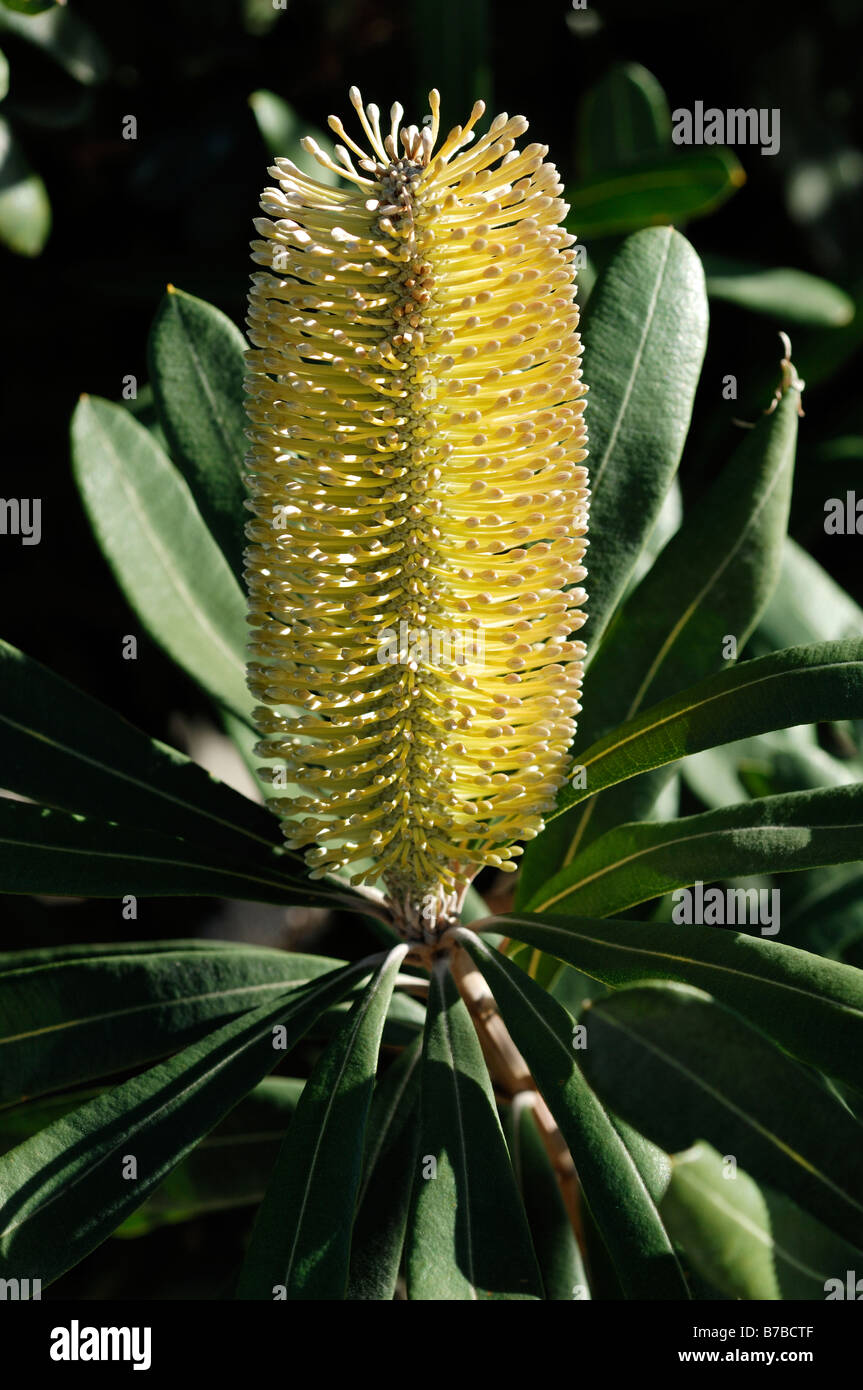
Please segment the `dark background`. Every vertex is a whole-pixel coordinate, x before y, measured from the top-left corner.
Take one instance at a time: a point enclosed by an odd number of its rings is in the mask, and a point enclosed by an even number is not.
[[[615,60],[636,60],[658,77],[672,106],[780,107],[782,150],[771,159],[750,148],[736,151],[748,175],[745,187],[717,212],[685,228],[698,250],[806,270],[832,280],[863,305],[863,126],[861,5],[848,0],[801,4],[602,0],[580,13],[564,0],[292,0],[282,13],[263,0],[181,0],[143,5],[107,0],[69,0],[107,50],[108,76],[86,91],[21,39],[1,35],[14,75],[6,110],[50,192],[54,229],[42,255],[29,260],[1,250],[6,356],[2,381],[3,495],[42,497],[42,542],[36,547],[0,535],[4,637],[158,737],[177,739],[175,715],[207,715],[206,700],[141,632],[94,543],[72,482],[68,450],[68,419],[82,390],[117,400],[126,374],[146,382],[146,333],[167,281],[211,301],[242,324],[249,269],[248,243],[270,160],[247,100],[255,89],[268,88],[288,100],[304,120],[324,128],[328,112],[351,116],[346,90],[354,82],[384,109],[398,98],[419,123],[431,84],[443,91],[445,128],[463,120],[478,94],[497,109],[527,114],[532,137],[548,144],[566,182],[578,177],[579,110],[583,94]],[[863,601],[859,538],[824,536],[823,501],[860,485],[863,409],[858,383],[863,314],[845,328],[794,330],[795,363],[808,382],[791,530],[843,585]],[[764,370],[778,376],[777,322],[714,302],[708,355],[680,477],[686,498],[694,498],[720,467],[740,437],[731,417],[753,418],[764,405]],[[129,1278],[112,1242],[57,1285],[56,1296],[175,1296],[219,1292],[213,1241],[236,1239],[246,1218],[234,1215],[155,1234]],[[59,907],[29,899],[0,899],[6,948],[52,940],[192,935],[213,917],[214,905],[192,899],[144,904],[138,922],[119,925],[117,903],[91,902]],[[732,372],[742,385],[739,403],[721,402],[721,379]],[[138,633],[138,661],[121,660],[121,639]],[[188,1278],[173,1283],[169,1274],[180,1243]],[[137,117],[137,141],[122,139],[123,117]]]

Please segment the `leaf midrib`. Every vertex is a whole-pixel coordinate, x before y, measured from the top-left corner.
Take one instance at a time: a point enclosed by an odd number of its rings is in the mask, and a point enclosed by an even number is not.
[[[267,990],[288,991],[310,983],[320,976],[311,976],[307,978],[295,978],[235,986],[226,989],[210,991],[196,994],[173,995],[160,1000],[151,1000],[144,1003],[102,1013],[64,1020],[58,1023],[16,1034],[0,1036],[0,1047],[72,1028],[82,1027],[143,1012],[190,1005],[213,999],[226,999],[237,994],[245,995]]]
[[[637,714],[646,693],[669,652],[707,595],[716,585],[750,536],[755,525],[771,499],[785,470],[786,460],[781,457],[757,506],[752,512],[734,544],[674,625],[658,650],[632,702],[623,722],[627,722]],[[748,632],[738,635],[742,646]]]
[[[357,1007],[357,1011],[336,1076],[327,1099],[317,1132],[310,1162],[307,1169],[293,1239],[287,1258],[284,1282],[286,1289],[290,1283],[319,1155],[328,1128],[333,1107],[346,1069],[353,1058],[353,1051],[357,1036],[380,989],[387,976],[387,970],[396,957],[403,958],[409,948],[403,944],[394,948],[382,964],[376,977],[368,986]]]
[[[542,931],[560,935],[569,940],[576,939],[599,947],[607,951],[616,951],[658,959],[738,977],[743,980],[762,985],[766,982],[774,989],[783,989],[802,996],[806,999],[843,1011],[863,1024],[863,1008],[775,979],[712,961],[705,961],[651,948],[633,945],[590,936],[584,932],[556,926],[551,923],[542,922],[536,924]],[[608,981],[583,965],[578,965],[578,970],[605,985]],[[514,917],[499,919],[504,924],[508,921],[518,924],[520,918]]]
[[[702,1091],[741,1120],[769,1143],[814,1177],[844,1201],[863,1214],[863,1204],[835,1184],[811,1162],[733,1101],[656,1044],[649,1041],[641,1034],[628,1028],[618,1019],[611,1017],[607,1010],[601,1013],[602,1021],[651,1053]]]
[[[192,363],[193,369],[203,388],[218,433],[221,437],[224,451],[230,461],[233,462],[233,449],[227,426],[218,409],[217,398],[212,391],[209,379],[203,368],[202,362],[195,346],[192,334],[187,325],[179,291],[175,291],[170,298],[174,304],[180,326]],[[202,472],[196,464],[196,471]],[[236,475],[239,479],[239,470]]]
[[[602,478],[617,442],[635,385],[647,341],[653,326],[656,309],[669,258],[674,230],[669,228],[666,238],[661,261],[657,268],[654,286],[643,322],[642,333],[633,359],[626,386],[604,453],[602,461],[591,483],[591,494],[595,500]]]
[[[698,1196],[715,1207],[725,1219],[729,1218],[745,1230],[769,1251],[806,1276],[823,1285],[824,1271],[820,1272],[803,1263],[742,1211],[724,1200],[706,1183],[689,1173],[683,1173],[684,1165],[682,1161],[676,1168],[681,1181],[695,1191]]]
[[[24,733],[49,747],[132,786],[155,795],[170,803],[191,811],[252,840],[272,848],[272,842],[235,822],[225,820],[202,806],[172,794],[155,783],[145,782],[120,768],[102,763],[98,759],[60,742],[57,738],[21,723],[0,712],[0,721],[19,733]],[[187,767],[200,767],[189,759]],[[250,801],[249,805],[257,805]]]
[[[162,858],[138,853],[132,855],[128,852],[119,853],[90,846],[83,847],[75,846],[47,845],[43,842],[31,842],[23,839],[0,836],[0,845],[7,845],[25,849],[31,849],[50,854],[68,854],[90,858],[115,859],[165,867],[192,869],[199,871],[204,870],[251,882],[282,889],[300,886],[312,896],[321,897],[331,900],[331,894],[322,894],[311,880],[300,882],[287,875],[282,879],[268,879],[233,868],[175,859]],[[178,845],[187,843],[178,837]]]
[[[449,1063],[448,1073],[451,1080],[455,1114],[459,1138],[458,1158],[465,1198],[465,1216],[464,1227],[466,1243],[466,1255],[468,1270],[468,1281],[472,1301],[479,1301],[476,1282],[471,1221],[471,1191],[467,1160],[467,1147],[459,1084],[459,1071],[457,1067],[446,1003],[446,999],[440,972],[433,976],[440,997],[439,1002],[442,1036]]]
[[[1,1240],[41,1213],[61,1197],[67,1197],[70,1187],[78,1186],[122,1147],[128,1144],[140,1130],[152,1124],[165,1111],[183,1104],[188,1094],[202,1091],[211,1078],[244,1053],[270,1031],[272,1025],[269,1019],[262,1022],[260,1028],[235,1051],[221,1058],[206,1071],[196,1077],[194,1081],[178,1092],[174,1092],[154,1109],[149,1109],[143,1118],[130,1124],[116,1144],[101,1153],[90,1166],[76,1173],[65,1173],[63,1183],[35,1207],[24,1212],[18,1221],[13,1221],[0,1232]],[[157,1177],[156,1182],[192,1148],[196,1145],[194,1141],[183,1149],[173,1163],[169,1163]]]
[[[726,836],[744,837],[769,832],[821,831],[830,832],[863,830],[863,825],[858,823],[802,825],[762,823],[754,826],[724,826],[652,844],[614,861],[606,862],[603,866],[587,876],[569,885],[559,893],[539,904],[528,904],[528,910],[540,913],[587,885],[645,856],[678,846],[691,844],[703,839],[719,839]],[[660,896],[660,892],[650,892],[647,898],[638,898],[615,907],[613,911],[621,911],[653,897]],[[806,864],[806,868],[823,866]],[[687,886],[678,883],[676,887]]]
[[[861,666],[860,658],[850,658],[846,660],[780,670],[759,676],[755,679],[731,685],[686,706],[677,706],[666,715],[638,728],[612,744],[597,749],[592,757],[584,758],[580,764],[584,768],[608,758],[630,743],[664,726],[682,719],[696,711],[701,711],[714,702],[732,697],[743,691],[778,680],[788,681],[800,677],[807,678],[848,667]],[[606,788],[602,787],[594,791],[586,790],[585,796],[579,797],[575,796],[550,814],[548,820],[553,819]],[[657,764],[652,763],[642,771],[679,761],[688,754],[682,753],[672,753]],[[626,775],[617,780],[628,780]],[[729,741],[735,741],[733,736]]]
[[[473,941],[493,968],[502,975],[518,994],[522,1002],[566,1059],[569,1082],[575,1081],[594,1102],[600,1113],[607,1114],[601,1100],[592,1089],[588,1081],[581,1072],[567,1047],[551,1025],[536,1008],[517,981],[506,973],[483,942],[474,936]],[[618,1154],[623,1157],[631,1180],[641,1196],[645,1205],[655,1218],[657,1226],[666,1234],[658,1209],[629,1150],[608,1119],[608,1126],[618,1144]],[[464,935],[465,929],[460,929],[459,935]],[[671,1245],[666,1236],[669,1251]]]
[[[99,420],[97,412],[91,408],[90,412],[91,420],[107,445],[106,451],[115,461],[113,471],[141,528],[149,539],[154,549],[161,559],[164,571],[184,607],[195,618],[202,633],[225,657],[234,675],[239,675],[244,683],[244,666],[234,651],[226,645],[218,628],[213,625],[188,586],[182,574],[173,563],[170,553],[163,546],[157,532],[151,527],[146,513],[141,507],[137,493],[128,483],[119,457],[108,434]]]

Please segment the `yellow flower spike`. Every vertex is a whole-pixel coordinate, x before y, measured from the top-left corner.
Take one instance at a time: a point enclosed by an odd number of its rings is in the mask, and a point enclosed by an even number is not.
[[[351,867],[354,881],[383,880],[395,916],[409,935],[429,934],[456,911],[467,884],[484,865],[513,871],[523,840],[534,839],[566,776],[580,693],[584,645],[571,636],[581,626],[588,498],[573,240],[559,224],[567,209],[545,145],[515,146],[528,123],[501,115],[475,140],[483,102],[439,143],[439,94],[432,91],[426,124],[402,128],[399,103],[384,134],[379,110],[350,89],[362,134],[355,140],[335,116],[336,160],[305,141],[322,165],[339,173],[349,186],[324,185],[281,158],[270,172],[279,184],[263,194],[248,319],[249,520],[246,558],[252,637],[247,680],[258,701],[259,754],[278,761],[269,779],[300,794],[273,798],[291,848],[305,847],[315,876]]]

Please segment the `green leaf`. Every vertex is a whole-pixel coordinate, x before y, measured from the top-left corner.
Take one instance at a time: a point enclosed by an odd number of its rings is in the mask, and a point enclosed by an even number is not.
[[[855,314],[851,321],[841,327],[813,330],[803,338],[796,354],[797,366],[801,376],[809,383],[810,388],[835,378],[858,353],[863,342],[863,295],[858,290],[855,294]]]
[[[525,1208],[547,1300],[553,1301],[590,1300],[588,1277],[556,1177],[535,1121],[529,1091],[514,1096],[507,1118],[506,1133],[518,1185]]]
[[[667,822],[651,822],[621,826],[592,841],[584,851],[537,892],[526,906],[530,912],[559,914],[570,911],[600,917],[618,913],[670,891],[696,883],[763,873],[780,873],[858,861],[863,840],[863,783],[841,787],[761,797],[752,801]]]
[[[671,1157],[637,1130],[611,1112],[609,1117],[625,1145],[653,1201],[658,1205],[668,1185],[671,1172]],[[587,1001],[583,1001],[579,1008],[580,1013]]]
[[[238,1286],[239,1299],[343,1299],[347,1286],[353,1218],[362,1171],[365,1128],[373,1089],[382,1031],[394,982],[409,948],[404,942],[391,950],[339,1029],[309,1078],[281,1151],[264,1200],[259,1211]]]
[[[860,768],[853,762],[840,761],[818,746],[816,726],[810,725],[772,732],[693,755],[683,762],[681,772],[690,790],[709,807],[718,808],[744,800],[747,796],[848,785],[860,776]]]
[[[859,462],[863,457],[863,435],[846,431],[815,443],[811,453],[812,460],[818,464],[833,465]]]
[[[769,1226],[769,1217],[758,1184],[736,1165],[732,1170],[712,1146],[700,1143],[673,1158],[673,1175],[661,1204],[663,1218],[675,1244],[681,1249],[697,1273],[710,1285],[731,1299],[776,1300],[781,1299],[775,1267],[776,1253]]]
[[[425,1021],[425,1006],[403,989],[399,988],[392,994],[383,1033],[383,1043],[386,1047],[401,1050],[407,1049],[421,1039]],[[335,1006],[320,1018],[315,1026],[315,1038],[331,1039],[340,1025],[344,1014],[353,1000],[353,993],[348,996],[346,1001]],[[379,938],[387,948],[391,948],[397,939],[391,932]]]
[[[302,171],[327,186],[339,186],[339,177],[335,172],[317,162],[315,157],[305,150],[300,141],[310,135],[326,153],[333,157],[334,147],[330,139],[316,127],[301,120],[294,108],[273,92],[261,88],[250,95],[249,102],[261,135],[270,154],[276,158],[289,158]]]
[[[35,1099],[24,1098],[22,1103],[0,1109],[0,1155],[4,1154],[49,1125],[55,1120],[77,1108],[86,1101],[102,1093],[103,1088],[96,1086]]]
[[[575,1046],[573,1020],[561,1005],[497,951],[491,950],[467,929],[459,928],[456,936],[487,979],[512,1040],[523,1056],[570,1149],[585,1199],[599,1228],[626,1297],[684,1299],[688,1296],[683,1277],[653,1201],[632,1158],[604,1108],[582,1074]]]
[[[290,1077],[271,1077],[260,1083],[242,1102],[169,1173],[138,1210],[132,1213],[114,1233],[117,1237],[136,1238],[166,1225],[188,1221],[216,1212],[254,1205],[262,1200],[285,1133],[294,1114],[305,1082]]]
[[[488,908],[485,901],[472,883],[465,892],[460,921],[467,925],[472,921],[488,915]]]
[[[583,752],[578,760],[586,770],[586,788],[565,787],[548,819],[561,815],[590,795],[646,771],[669,764],[689,754],[771,730],[814,722],[859,717],[863,712],[863,641],[848,641],[797,647],[739,664],[665,700],[612,731]]]
[[[400,1056],[376,1085],[367,1127],[362,1181],[357,1196],[357,1212],[353,1227],[347,1300],[391,1301],[394,1297],[406,1230],[418,1143],[417,1123],[420,1082],[421,1041],[418,1037]]]
[[[624,990],[593,1005],[583,1017],[588,1031],[582,1066],[601,1099],[663,1149],[676,1153],[703,1138],[752,1174],[779,1188],[840,1235],[859,1243],[863,1236],[863,1127],[817,1076],[780,1052],[766,1038],[702,992],[679,985],[652,984]]]
[[[320,976],[340,964],[330,959],[256,947],[203,942],[197,947],[178,942],[149,946],[125,945],[95,947],[86,955],[52,953],[48,960],[17,963],[0,956],[0,1106],[145,1064],[190,1043],[212,1027]]]
[[[863,871],[859,866],[852,869],[836,870],[806,877],[807,888],[793,905],[783,923],[783,932],[788,943],[834,959],[840,959],[845,949],[863,936]]]
[[[682,154],[670,153],[634,163],[611,173],[597,173],[567,187],[564,195],[570,207],[566,225],[585,241],[606,236],[626,234],[658,224],[680,223],[706,215],[720,206],[745,182],[745,174],[736,157],[726,148]],[[681,314],[680,327],[686,323],[686,316]]]
[[[275,1028],[284,1028],[285,1046],[292,1046],[327,1006],[339,998],[376,963],[367,960],[330,974],[282,999],[241,1016],[154,1068],[123,1083],[63,1117],[4,1157],[0,1178],[0,1277],[38,1276],[47,1285],[93,1250],[143,1201],[165,1176],[224,1116],[270,1072],[283,1053],[275,1048]],[[128,1155],[137,1159],[137,1178],[124,1177]]]
[[[551,957],[546,957],[541,952],[512,943],[506,950],[507,957],[522,969],[544,989],[551,989],[561,971],[560,963]],[[465,921],[464,925],[471,925]]]
[[[710,254],[703,257],[708,296],[775,319],[781,326],[834,327],[845,325],[854,318],[855,308],[853,299],[834,284],[805,272],[785,267],[763,267],[733,258]]]
[[[579,122],[580,140],[580,168],[585,175],[602,174],[637,163],[643,158],[659,155],[670,144],[671,120],[667,100],[659,81],[639,63],[614,63],[600,80],[589,89],[582,102]]]
[[[732,1169],[710,1144],[700,1143],[674,1157],[670,1182],[660,1208],[668,1230],[701,1276],[731,1299],[823,1299],[826,1280],[858,1262],[860,1253],[780,1195],[760,1186],[741,1168]]]
[[[629,595],[651,570],[658,557],[672,538],[678,532],[683,521],[683,503],[679,477],[675,476],[667,492],[655,524],[642,549],[632,572],[624,598],[628,599]]]
[[[685,688],[723,665],[724,640],[731,634],[742,651],[777,584],[788,520],[794,464],[800,393],[789,389],[775,412],[761,419],[755,429],[747,434],[716,482],[687,516],[686,520],[618,614],[592,666],[590,690],[597,713],[590,716],[587,729],[582,721],[578,743],[585,747],[608,729],[633,718],[644,706]],[[599,821],[603,830],[610,823],[607,816]]]
[[[780,578],[771,600],[758,626],[755,641],[760,650],[779,650],[800,642],[835,641],[854,637],[863,638],[863,611],[815,559],[789,537],[785,543]]]
[[[165,1224],[191,1219],[210,1210],[242,1206],[261,1201],[288,1123],[293,1114],[305,1081],[280,1075],[263,1080],[161,1183],[140,1207],[117,1228],[115,1235],[136,1237]],[[90,1087],[34,1100],[0,1111],[0,1157],[95,1097],[105,1094],[106,1087]]]
[[[52,8],[57,4],[65,3],[65,0],[2,0],[2,4],[8,10],[29,15],[33,15],[41,13]]]
[[[78,404],[72,420],[73,464],[77,485],[100,546],[128,600],[144,626],[169,656],[215,699],[248,721],[252,701],[245,684],[244,655],[247,636],[244,599],[237,582],[203,521],[185,481],[146,430],[128,412],[110,402],[84,396]]]
[[[582,763],[580,752],[617,724],[633,719],[647,703],[667,697],[722,666],[725,637],[733,634],[741,651],[776,586],[787,525],[797,432],[799,393],[789,389],[776,411],[762,418],[755,430],[747,434],[729,463],[616,615],[592,664],[574,752],[575,765]],[[668,773],[659,772],[588,800],[577,816],[556,823],[526,849],[516,904],[527,904],[553,866],[566,867],[583,847],[614,825],[638,819],[650,813]]]
[[[4,53],[0,49],[0,100],[4,99],[8,93],[9,87],[9,66],[8,61]]]
[[[292,860],[274,848],[254,856],[232,857],[222,850],[157,832],[69,815],[63,812],[0,798],[0,892],[92,897],[159,896],[217,896],[273,903],[330,903],[372,915],[381,915],[373,903],[346,889],[296,874]]]
[[[603,545],[592,547],[589,556],[589,660],[598,648],[603,632],[627,586],[630,575],[658,517],[681,457],[706,344],[707,304],[700,261],[687,241],[672,229],[653,228],[629,238],[615,256],[592,293],[587,321],[584,373],[591,389],[586,415],[590,451],[591,533],[603,537]]]
[[[5,118],[0,115],[0,242],[18,255],[35,256],[42,251],[51,229],[51,206],[43,180],[32,168]]]
[[[278,820],[268,811],[214,778],[184,755],[134,728],[116,713],[0,639],[0,786],[51,807],[113,818],[129,826],[168,832],[237,853],[259,854],[261,847],[281,844]],[[300,869],[303,862],[299,854],[290,860]]]
[[[514,1168],[527,1215],[542,1275],[546,1299],[553,1301],[589,1300],[591,1296],[588,1276],[557,1180],[536,1123],[530,1093],[524,1092],[514,1097],[507,1116],[507,1136]]]
[[[13,7],[23,12],[13,14],[12,7],[4,1],[5,9],[0,6],[0,33],[4,30],[32,44],[57,64],[76,81],[86,86],[97,84],[110,76],[111,61],[106,49],[95,32],[75,10],[57,5],[41,6],[42,13],[24,10],[21,0]]]
[[[863,974],[849,967],[776,942],[706,926],[568,917],[562,920],[517,915],[489,918],[489,931],[505,933],[553,955],[613,989],[645,981],[665,978],[703,989],[766,1033],[794,1055],[863,1091]]]
[[[408,1298],[419,1301],[542,1298],[542,1285],[524,1213],[495,1106],[493,1092],[474,1027],[445,963],[436,967],[431,977],[423,1060],[420,1139],[407,1243]]]
[[[148,346],[149,368],[158,415],[173,458],[188,483],[202,517],[240,583],[242,584],[246,490],[241,475],[246,450],[244,401],[245,339],[231,320],[214,306],[169,285],[152,324]]]
[[[0,956],[0,973],[4,973],[57,963],[64,964],[74,961],[84,961],[110,954],[119,947],[102,943],[76,943],[3,952]],[[123,951],[137,956],[156,955],[166,951],[181,949],[189,951],[228,951],[246,949],[242,944],[193,938],[162,941],[125,942],[121,943]]]

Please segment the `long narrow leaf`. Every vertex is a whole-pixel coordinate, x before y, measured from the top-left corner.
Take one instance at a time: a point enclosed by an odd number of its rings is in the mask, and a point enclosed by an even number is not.
[[[686,1286],[658,1211],[629,1152],[602,1105],[579,1069],[579,1054],[573,1049],[573,1021],[564,1008],[521,970],[466,929],[459,928],[457,937],[485,975],[515,1045],[522,1053],[572,1153],[583,1192],[613,1262],[620,1284],[629,1298],[687,1298]]]
[[[7,643],[0,640],[0,783],[5,789],[53,807],[117,820],[125,825],[173,833],[240,853],[249,852],[253,840],[272,846],[281,840],[276,819],[269,811],[220,782],[181,753],[135,728],[114,712]]]
[[[587,418],[590,444],[591,528],[604,542],[590,551],[589,660],[594,653],[657,517],[680,460],[706,344],[707,304],[700,261],[686,239],[671,228],[649,228],[626,240],[592,293],[585,337],[585,379],[591,383]]]
[[[260,1209],[239,1283],[238,1296],[243,1299],[343,1299],[347,1287],[353,1218],[362,1169],[365,1129],[375,1076],[382,1030],[395,979],[409,947],[404,943],[392,949],[325,1051],[308,1081]]]
[[[799,392],[790,390],[774,413],[763,417],[754,431],[748,433],[728,464],[618,612],[590,668],[590,676],[573,756],[576,766],[582,762],[581,752],[612,728],[636,717],[645,705],[670,696],[724,666],[725,638],[733,635],[741,652],[777,582],[787,524],[797,432]],[[516,905],[525,906],[552,867],[564,868],[584,846],[612,826],[638,819],[649,812],[669,773],[660,770],[586,801],[576,816],[550,825],[544,835],[526,847]]]
[[[550,1301],[588,1300],[590,1296],[588,1277],[556,1176],[535,1122],[532,1105],[524,1100],[531,1093],[519,1093],[510,1104],[506,1131],[516,1177],[524,1204],[543,1281],[546,1299]]]
[[[0,1277],[39,1277],[47,1285],[89,1253],[134,1211],[177,1163],[272,1069],[283,1053],[275,1047],[274,1029],[285,1029],[277,1038],[287,1048],[300,1038],[322,1010],[340,998],[373,962],[365,961],[330,974],[282,999],[238,1018],[158,1066],[123,1083],[62,1118],[5,1156],[0,1171]]]
[[[182,470],[206,524],[238,579],[242,582],[245,513],[242,468],[246,449],[243,389],[246,344],[242,334],[228,317],[207,302],[169,286],[153,321],[148,346],[149,369],[158,413],[175,462]]]
[[[99,544],[129,602],[146,629],[176,663],[216,700],[248,721],[251,704],[244,676],[244,655],[247,633],[242,591],[198,510],[186,482],[146,429],[121,407],[97,398],[82,397],[72,420],[72,454],[76,481]]]
[[[778,1193],[757,1182],[739,1166],[732,1167],[708,1144],[700,1143],[673,1158],[670,1182],[660,1206],[669,1230],[699,1274],[729,1298],[760,1299],[824,1299],[827,1280],[855,1267],[860,1253]]]
[[[665,700],[605,736],[582,754],[579,761],[586,771],[586,788],[565,787],[550,818],[562,815],[595,792],[700,750],[768,731],[823,720],[863,717],[863,641],[845,641],[796,647],[738,665]]]
[[[677,151],[635,161],[628,166],[597,174],[568,186],[565,194],[571,207],[566,224],[586,239],[625,234],[662,223],[678,223],[705,215],[729,198],[745,180],[745,175],[735,156],[727,148],[684,153]]]
[[[503,932],[553,955],[612,988],[663,978],[703,989],[773,1038],[792,1055],[863,1091],[863,972],[776,942],[711,927],[569,917],[559,920],[521,915],[487,919],[490,932]]]
[[[420,1083],[421,1038],[417,1038],[399,1057],[376,1087],[367,1127],[363,1177],[357,1197],[357,1212],[353,1231],[347,1299],[387,1301],[394,1297],[406,1230],[418,1140],[417,1120]]]
[[[309,902],[339,905],[349,910],[376,912],[375,908],[350,891],[300,877],[291,859],[274,848],[248,860],[169,835],[79,817],[25,803],[0,799],[0,892],[106,897],[183,895],[227,897],[274,903]]]
[[[164,1225],[192,1219],[212,1212],[250,1205],[261,1201],[285,1132],[305,1083],[295,1078],[278,1076],[264,1079],[241,1103],[167,1175],[143,1204],[122,1222],[113,1234],[123,1237],[138,1237]],[[31,1102],[0,1112],[0,1156],[102,1092],[90,1089]]]
[[[591,842],[574,861],[550,880],[526,905],[527,911],[559,915],[570,910],[590,916],[608,916],[686,885],[763,873],[783,873],[832,864],[857,863],[863,846],[863,784],[755,798],[749,802],[672,821],[624,825]],[[781,931],[781,921],[772,921],[768,931]]]
[[[294,1115],[305,1083],[297,1078],[277,1076],[264,1079],[242,1102],[172,1170],[141,1207],[130,1215],[114,1233],[117,1237],[136,1238],[164,1226],[192,1220],[217,1212],[252,1206],[261,1202],[287,1128]]]
[[[246,946],[233,949],[202,942],[197,950],[180,943],[166,943],[159,952],[140,951],[122,945],[100,948],[100,954],[36,964],[0,972],[0,1106],[142,1065],[183,1046],[237,1014],[271,1001],[337,967],[341,963],[320,957]]]
[[[588,1032],[583,1064],[589,1079],[601,1098],[662,1148],[677,1153],[702,1137],[751,1173],[779,1188],[837,1233],[857,1244],[863,1239],[863,1127],[819,1078],[787,1057],[760,1034],[701,991],[679,985],[651,984],[621,991],[596,1003],[582,1017]]]
[[[854,300],[835,284],[797,269],[778,266],[765,267],[732,258],[711,254],[704,257],[708,294],[711,299],[723,301],[773,318],[786,329],[796,324],[808,327],[840,327],[850,322],[855,312]]]
[[[541,1299],[541,1279],[482,1053],[470,1016],[444,963],[434,970],[431,981],[423,1061],[420,1141],[407,1244],[408,1297],[413,1300]]]
[[[579,122],[580,169],[583,174],[608,175],[611,171],[631,165],[646,157],[658,157],[670,145],[671,121],[667,100],[659,81],[640,64],[629,62],[614,64],[588,91],[582,101]]]

